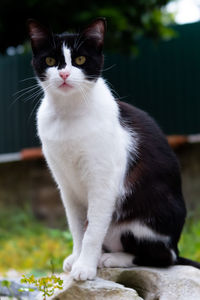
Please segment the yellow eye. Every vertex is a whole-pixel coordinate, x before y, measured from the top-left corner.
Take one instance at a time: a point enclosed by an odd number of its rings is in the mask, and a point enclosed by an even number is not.
[[[56,64],[56,60],[54,58],[50,57],[46,57],[45,61],[48,66],[54,66]]]
[[[75,59],[75,63],[78,65],[83,65],[85,63],[86,59],[86,57],[84,56],[80,56],[76,58]]]

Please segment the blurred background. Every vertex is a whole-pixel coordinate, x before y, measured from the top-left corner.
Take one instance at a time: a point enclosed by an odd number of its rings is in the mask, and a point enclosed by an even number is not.
[[[166,135],[180,162],[183,182],[183,189],[188,210],[188,217],[179,247],[182,255],[200,261],[200,95],[200,0],[117,0],[95,0],[91,1],[69,0],[1,0],[0,19],[0,262],[0,275],[9,275],[17,272],[43,274],[52,270],[61,271],[63,258],[71,252],[73,239],[68,231],[63,207],[55,184],[52,179],[41,152],[40,143],[36,134],[35,115],[43,92],[38,88],[31,66],[31,52],[26,27],[26,19],[34,18],[51,27],[55,33],[79,30],[96,18],[102,16],[107,18],[108,28],[105,44],[105,63],[103,76],[119,98],[147,111],[158,123]]]

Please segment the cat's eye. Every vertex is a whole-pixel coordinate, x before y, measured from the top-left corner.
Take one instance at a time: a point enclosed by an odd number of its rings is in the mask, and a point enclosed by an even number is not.
[[[48,66],[54,66],[56,64],[56,60],[54,58],[50,57],[46,57],[45,61]]]
[[[86,59],[86,57],[84,56],[80,56],[75,58],[75,63],[78,65],[83,65],[85,63]]]

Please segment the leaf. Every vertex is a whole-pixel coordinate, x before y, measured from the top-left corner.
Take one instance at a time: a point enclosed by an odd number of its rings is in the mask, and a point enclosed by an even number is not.
[[[32,288],[26,287],[21,287],[21,288],[17,290],[20,292],[33,292],[36,291]]]
[[[9,288],[11,286],[11,282],[7,280],[2,280],[1,282],[1,286]]]

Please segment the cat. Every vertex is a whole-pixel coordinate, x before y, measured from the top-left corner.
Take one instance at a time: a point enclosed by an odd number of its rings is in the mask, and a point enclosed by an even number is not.
[[[40,85],[44,91],[44,95],[37,113],[37,127],[44,155],[54,178],[58,186],[65,209],[69,225],[73,238],[73,253],[64,260],[63,267],[65,271],[71,271],[72,277],[76,280],[91,280],[95,278],[98,267],[120,267],[145,266],[166,267],[177,264],[188,264],[199,268],[200,264],[180,257],[177,245],[185,221],[186,211],[181,188],[181,182],[179,164],[164,135],[155,122],[147,113],[124,102],[116,100],[101,75],[104,60],[103,51],[104,37],[106,30],[106,21],[102,18],[94,20],[88,27],[78,33],[53,34],[47,27],[32,19],[28,21],[28,26],[33,55],[32,62],[35,73]]]

